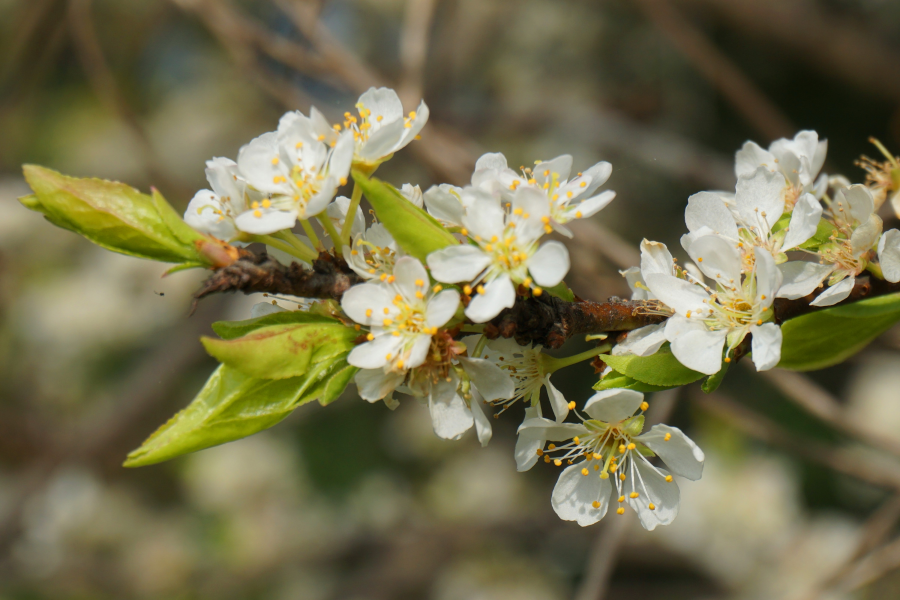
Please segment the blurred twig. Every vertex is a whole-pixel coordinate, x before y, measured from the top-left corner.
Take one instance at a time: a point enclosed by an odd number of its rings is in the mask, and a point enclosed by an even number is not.
[[[403,69],[398,92],[404,102],[410,104],[417,102],[423,93],[423,78],[428,49],[432,23],[438,0],[407,0],[405,16],[400,42],[400,59]]]
[[[872,431],[870,427],[858,422],[843,408],[838,400],[806,376],[796,373],[779,369],[767,371],[761,374],[787,396],[786,397],[808,412],[834,428],[854,439],[894,455],[900,457],[900,442],[894,439]]]
[[[880,487],[896,490],[900,490],[900,469],[888,467],[871,461],[860,460],[859,455],[842,448],[837,448],[792,433],[766,417],[752,411],[719,393],[707,395],[695,391],[692,396],[693,401],[707,411],[719,417],[733,427],[752,437],[818,464],[821,464],[833,470]]]
[[[589,556],[585,571],[585,576],[575,595],[575,600],[602,600],[606,595],[625,535],[635,521],[633,511],[626,511],[625,515],[607,516],[606,521],[600,531]],[[667,421],[674,410],[680,390],[676,388],[654,394],[649,401],[651,405],[646,416],[645,429],[659,423]]]
[[[689,21],[672,5],[670,0],[633,0],[647,18],[675,46],[722,95],[760,134],[769,139],[773,139],[793,135],[795,127],[776,105],[723,53],[707,39],[703,32]]]

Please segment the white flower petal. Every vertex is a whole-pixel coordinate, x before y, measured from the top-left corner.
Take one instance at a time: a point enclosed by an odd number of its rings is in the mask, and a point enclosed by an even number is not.
[[[761,167],[749,177],[739,179],[736,186],[735,203],[745,225],[756,229],[763,233],[768,233],[784,212],[784,202],[783,191],[786,184],[784,176],[778,172],[771,172]]]
[[[413,303],[417,301],[416,292],[421,292],[423,293],[428,291],[430,281],[426,270],[419,260],[410,256],[405,256],[398,259],[395,263],[393,273],[395,280],[394,285],[397,290],[403,295],[407,302]]]
[[[752,359],[758,371],[763,371],[768,370],[776,366],[781,359],[782,333],[781,329],[776,323],[766,323],[760,326],[755,325],[751,326],[750,331],[752,335]]]
[[[860,256],[869,251],[875,244],[881,234],[883,227],[883,223],[880,217],[875,214],[870,214],[867,219],[859,226],[855,228],[850,238],[851,246],[855,256]]]
[[[806,193],[798,200],[794,207],[789,224],[788,232],[783,241],[781,250],[786,251],[801,245],[811,238],[816,232],[823,210],[822,206],[812,194]]]
[[[640,458],[633,459],[634,471],[630,468],[623,486],[627,504],[637,512],[642,525],[646,530],[651,531],[659,525],[669,525],[677,515],[680,498],[679,488],[674,480],[667,483],[665,478],[669,473],[664,469],[656,469]],[[632,492],[638,492],[638,498],[630,498]],[[651,503],[655,506],[652,510],[648,507]]]
[[[536,164],[533,169],[533,175],[538,185],[543,186],[544,183],[552,181],[555,175],[557,181],[561,182],[568,180],[571,170],[573,162],[573,157],[568,154],[564,154],[553,159]]]
[[[371,87],[358,98],[357,107],[372,111],[368,117],[374,128],[382,127],[388,123],[402,119],[403,115],[403,107],[398,95],[394,90],[386,87],[377,88]]]
[[[432,335],[422,334],[418,334],[415,338],[414,345],[405,352],[404,363],[406,369],[411,369],[420,366],[425,362],[431,343]]]
[[[691,257],[705,275],[719,283],[724,287],[732,287],[740,284],[742,262],[740,254],[734,243],[716,235],[707,235],[694,240],[690,247],[689,253]]]
[[[345,313],[355,322],[366,326],[380,325],[385,317],[395,314],[397,309],[393,304],[393,295],[384,287],[375,283],[366,283],[352,287],[343,294],[341,301],[341,306]],[[388,309],[388,313],[384,313],[384,309]]]
[[[703,451],[687,436],[680,429],[663,424],[653,426],[648,432],[634,438],[648,447],[662,459],[670,471],[676,475],[692,480],[699,480],[702,475],[705,457]]]
[[[282,230],[291,228],[295,225],[297,218],[297,211],[267,210],[259,210],[257,215],[257,211],[253,210],[249,210],[237,216],[235,223],[238,229],[247,233],[259,235],[267,235]]]
[[[483,285],[485,294],[475,294],[465,311],[466,316],[475,323],[484,323],[495,317],[505,308],[511,308],[515,301],[515,288],[509,276],[505,274]]]
[[[354,379],[357,386],[360,397],[370,402],[375,402],[382,399],[396,389],[404,380],[405,374],[390,372],[385,372],[382,368],[376,369],[363,369],[358,372]]]
[[[561,473],[552,493],[551,502],[554,510],[561,519],[568,521],[574,521],[583,527],[596,523],[605,515],[608,508],[611,491],[611,485],[608,479],[601,479],[597,473],[592,471],[586,476],[582,475],[583,464],[579,463],[568,467]],[[598,508],[594,508],[593,502],[599,502]]]
[[[557,241],[547,241],[526,261],[530,273],[538,285],[544,287],[552,287],[560,283],[567,273],[570,266],[569,254],[565,246]]]
[[[279,135],[275,132],[268,132],[254,139],[240,149],[237,162],[241,175],[256,189],[266,193],[290,194],[292,188],[287,177],[284,162],[281,158],[277,142]],[[280,181],[283,176],[286,181]]]
[[[612,166],[609,162],[601,161],[586,170],[582,173],[582,178],[590,178],[590,183],[584,189],[582,194],[588,196],[594,193],[594,191],[607,182],[612,172]]]
[[[470,410],[472,414],[477,437],[483,448],[486,447],[492,437],[492,426],[490,420],[484,412],[481,404],[482,402],[477,390],[473,390],[473,399],[470,402]]]
[[[852,218],[856,221],[861,223],[865,223],[874,211],[874,199],[870,191],[865,185],[859,184],[855,184],[846,189],[842,190],[835,194],[835,204],[840,202],[845,211],[849,211]]]
[[[451,382],[442,379],[432,387],[428,402],[434,431],[440,437],[446,439],[459,439],[474,423],[474,418],[464,399],[459,396],[456,390],[459,382],[455,374],[451,374]]]
[[[649,356],[655,354],[658,350],[667,340],[665,332],[665,323],[660,323],[639,328],[635,330],[628,332],[626,339],[615,346],[614,350],[617,355],[631,354],[642,357]]]
[[[828,288],[813,301],[809,304],[813,306],[831,306],[845,300],[850,294],[855,284],[855,277],[848,277]]]
[[[886,280],[893,283],[900,281],[900,232],[896,229],[891,229],[883,234],[878,245],[878,257],[882,272]]]
[[[521,472],[529,470],[538,460],[538,450],[542,449],[546,441],[539,428],[534,428],[518,433],[514,454],[517,466],[517,471]],[[540,409],[540,404],[533,407],[529,407],[525,409],[525,421],[541,418]]]
[[[506,157],[501,153],[487,153],[479,157],[475,165],[475,171],[487,169],[502,170],[508,168],[508,163]]]
[[[689,312],[693,314],[707,311],[706,304],[709,296],[701,286],[670,275],[658,274],[653,273],[649,274],[644,273],[645,281],[652,294],[665,304],[675,310],[678,315],[684,316]]]
[[[490,361],[482,358],[471,358],[459,357],[459,362],[483,398],[489,401],[512,398],[515,393],[515,387],[513,381],[506,372]]]
[[[738,240],[738,230],[733,215],[723,201],[721,196],[713,192],[701,192],[690,196],[685,213],[685,220],[689,231],[695,232],[704,227],[709,228],[713,233],[722,235],[732,240]]]
[[[643,394],[634,390],[620,389],[598,391],[585,404],[583,411],[592,418],[608,423],[617,423],[631,417],[639,408],[644,399]]]
[[[641,273],[644,278],[651,274],[660,274],[671,276],[673,272],[674,261],[672,256],[665,244],[650,241],[645,239],[640,245],[641,251]]]
[[[402,342],[402,338],[386,334],[377,336],[371,341],[362,344],[355,347],[350,353],[347,358],[347,362],[351,365],[364,369],[375,369],[383,367],[388,363],[387,355],[396,356],[401,347]]]
[[[768,307],[772,305],[777,292],[781,286],[782,282],[782,276],[781,272],[777,267],[772,256],[768,251],[758,247],[754,247],[755,266],[756,276],[756,303],[764,307]]]
[[[543,383],[547,390],[549,399],[555,418],[556,422],[561,423],[565,420],[569,412],[568,403],[563,395],[552,383],[550,379],[550,375],[545,375]]]
[[[256,318],[280,312],[287,312],[287,310],[277,305],[270,302],[261,302],[253,305],[251,308],[251,318]]]
[[[401,190],[401,194],[412,204],[419,208],[423,208],[424,204],[423,194],[419,185],[414,186],[408,183],[402,185]]]
[[[197,192],[190,202],[184,214],[184,219],[187,224],[201,232],[209,234],[219,239],[227,241],[236,236],[238,232],[235,226],[233,219],[225,215],[228,205],[224,205],[223,200],[211,190],[202,190]]]
[[[696,371],[709,375],[717,373],[721,368],[722,354],[728,330],[709,331],[703,323],[677,315],[666,321],[666,335],[671,344],[671,349],[676,358],[685,366]]]
[[[834,266],[802,261],[791,261],[777,265],[782,274],[783,280],[776,297],[780,298],[793,299],[801,298],[813,292],[826,277],[834,270]]]
[[[473,238],[479,237],[485,240],[489,240],[495,235],[499,237],[503,235],[505,218],[506,214],[499,201],[489,196],[480,199],[467,207],[465,215],[462,220],[463,224],[469,232],[469,236]]]
[[[537,435],[547,441],[565,441],[571,439],[576,436],[581,436],[586,434],[588,430],[582,424],[568,423],[557,423],[556,421],[540,417],[527,419],[519,426],[517,433],[520,435],[527,433],[529,435]]]
[[[632,300],[646,300],[651,299],[652,295],[647,288],[646,284],[643,280],[641,269],[638,267],[631,267],[625,270],[619,272],[625,278],[627,283],[632,292]]]
[[[461,189],[448,184],[430,187],[423,195],[423,199],[428,212],[440,222],[454,226],[461,226],[464,214],[465,216],[465,210],[460,197]]]
[[[765,166],[768,170],[773,171],[778,167],[773,154],[763,149],[754,142],[748,140],[736,154],[735,159],[735,173],[737,177],[747,177],[753,174],[761,166]]]
[[[426,310],[426,325],[429,327],[442,327],[455,315],[460,303],[460,296],[458,291],[450,289],[442,291],[432,298],[428,303]]]
[[[465,282],[473,280],[486,268],[491,264],[492,257],[478,247],[467,244],[453,245],[431,253],[427,256],[426,261],[434,277],[438,281],[446,283],[454,283]]]

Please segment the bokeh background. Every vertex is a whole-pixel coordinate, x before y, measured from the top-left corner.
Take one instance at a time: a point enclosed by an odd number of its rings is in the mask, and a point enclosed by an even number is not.
[[[811,127],[831,143],[826,171],[863,179],[853,161],[862,153],[874,154],[869,135],[900,151],[900,4],[894,0],[132,0],[0,0],[0,599],[542,600],[603,597],[745,599],[900,598],[900,499],[900,330],[891,331],[843,366],[803,375],[735,368],[717,394],[707,397],[693,386],[649,400],[704,447],[708,459],[702,482],[683,482],[680,515],[673,525],[647,534],[628,513],[586,529],[557,520],[548,500],[557,474],[549,467],[516,474],[512,453],[518,408],[498,419],[490,446],[482,450],[471,433],[454,443],[433,436],[426,408],[407,400],[395,412],[360,401],[352,388],[328,409],[309,404],[267,433],[155,466],[129,471],[120,466],[125,454],[191,399],[215,364],[196,341],[213,320],[246,318],[256,297],[212,297],[189,317],[190,298],[204,274],[192,271],[160,279],[164,266],[106,252],[20,207],[22,162],[36,162],[72,175],[114,178],[143,189],[156,185],[179,210],[202,186],[205,159],[235,156],[242,143],[274,127],[283,111],[316,105],[335,120],[371,84],[398,88],[409,110],[424,96],[433,122],[416,143],[378,171],[395,184],[465,183],[480,152],[504,151],[515,166],[571,152],[579,169],[609,159],[618,200],[577,230],[570,281],[577,294],[596,299],[628,293],[616,270],[636,263],[636,245],[644,236],[678,247],[686,198],[700,189],[733,189],[733,153],[747,138],[766,143]],[[569,398],[583,403],[596,376],[583,364],[553,377]]]

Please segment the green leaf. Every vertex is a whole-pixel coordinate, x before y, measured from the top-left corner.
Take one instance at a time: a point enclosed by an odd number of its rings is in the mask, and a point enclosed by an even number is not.
[[[348,365],[344,359],[341,364],[337,366],[331,372],[321,396],[319,398],[319,402],[322,406],[326,406],[335,400],[341,395],[360,368]]]
[[[554,296],[569,302],[574,302],[575,298],[574,294],[568,286],[563,282],[561,282],[554,287],[545,289],[544,291]]]
[[[799,246],[800,249],[815,249],[824,244],[830,241],[830,237],[835,231],[835,226],[823,218],[818,224],[816,233],[808,240]]]
[[[369,179],[354,170],[353,175],[356,182],[362,189],[378,217],[402,249],[408,254],[424,262],[429,253],[458,243],[452,234],[430,215],[407,200],[393,187],[375,178]]]
[[[725,377],[730,366],[730,363],[723,362],[722,367],[719,372],[708,377],[701,386],[701,389],[706,393],[712,393],[720,386]]]
[[[203,237],[184,223],[160,195],[154,198],[124,184],[96,179],[80,179],[65,176],[57,172],[35,165],[25,165],[23,169],[25,177],[35,194],[21,199],[24,206],[42,213],[54,224],[74,231],[106,249],[138,257],[174,263],[208,263],[192,241]]]
[[[781,360],[778,367],[799,371],[815,370],[838,364],[861,350],[873,340],[900,321],[900,292],[825,309],[791,319],[781,325],[783,339]]]
[[[230,340],[242,337],[260,328],[273,325],[313,323],[340,323],[336,319],[319,314],[303,311],[286,311],[274,313],[253,319],[234,321],[222,321],[213,323],[212,328],[217,335],[226,340]]]
[[[644,383],[622,374],[614,370],[606,376],[599,380],[592,388],[598,391],[610,389],[627,389],[647,393],[665,390],[676,386],[656,386]]]
[[[129,454],[123,466],[136,467],[158,463],[181,455],[246,437],[277,424],[298,407],[318,398],[324,405],[336,399],[349,381],[345,356],[340,356],[316,365],[305,376],[279,380],[267,380],[250,377],[225,365],[219,366],[193,401],[154,433],[136,450]]]
[[[311,365],[350,351],[354,346],[358,333],[352,328],[336,322],[324,323],[319,322],[272,325],[262,327],[236,339],[222,340],[205,337],[201,339],[208,353],[226,365],[252,377],[271,379],[282,379],[304,375]]]
[[[702,378],[703,374],[692,370],[682,365],[673,355],[668,344],[664,344],[655,354],[645,357],[640,357],[633,355],[620,356],[606,355],[600,356],[601,360],[618,372],[640,382],[656,386],[673,387],[689,384]]]

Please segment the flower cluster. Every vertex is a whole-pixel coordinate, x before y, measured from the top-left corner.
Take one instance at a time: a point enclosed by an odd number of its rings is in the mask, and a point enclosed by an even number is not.
[[[772,369],[780,361],[782,336],[772,308],[775,298],[796,299],[809,297],[812,306],[830,306],[848,298],[855,285],[855,278],[867,269],[894,283],[900,279],[900,231],[892,230],[882,234],[882,219],[875,213],[877,196],[883,201],[893,184],[887,185],[884,178],[870,177],[868,184],[851,185],[845,178],[820,175],[828,145],[813,131],[803,131],[792,140],[776,140],[767,151],[750,141],[736,154],[737,183],[734,194],[704,191],[690,197],[684,217],[689,233],[682,237],[681,244],[693,263],[681,269],[663,244],[643,242],[641,268],[623,272],[634,292],[634,298],[659,300],[673,315],[663,324],[634,331],[613,353],[654,354],[667,340],[675,357],[687,367],[709,375],[717,373],[750,335],[752,358],[758,370]],[[812,299],[813,292],[825,288]]]

